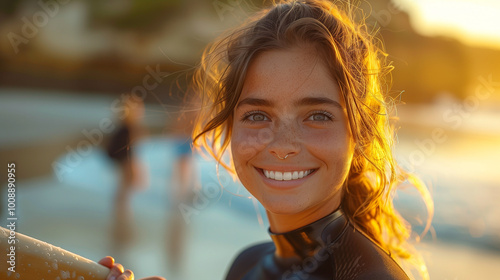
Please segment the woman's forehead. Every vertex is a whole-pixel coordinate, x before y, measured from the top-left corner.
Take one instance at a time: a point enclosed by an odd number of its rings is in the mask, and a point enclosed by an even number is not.
[[[321,56],[316,53],[314,48],[310,47],[293,47],[295,48],[265,51],[256,56],[250,63],[244,82],[240,99],[248,97],[252,97],[264,99],[275,99],[283,101],[289,101],[289,99],[300,99],[308,96],[313,97],[326,97],[334,100],[338,102],[340,101],[339,91],[337,83],[333,78],[325,63],[321,62]]]

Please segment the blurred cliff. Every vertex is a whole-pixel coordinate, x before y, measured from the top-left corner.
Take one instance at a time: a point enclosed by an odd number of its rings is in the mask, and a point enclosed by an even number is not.
[[[129,91],[143,82],[144,75],[148,73],[147,66],[164,75],[191,69],[197,62],[204,46],[224,30],[240,22],[263,1],[258,1],[180,0],[148,1],[129,0],[125,1],[83,1],[79,0],[51,1],[10,0],[0,3],[0,29],[4,35],[0,40],[0,84],[5,87],[24,87],[57,89],[115,94]],[[391,61],[395,67],[393,74],[393,90],[395,94],[404,90],[401,98],[406,102],[430,102],[440,93],[446,93],[462,99],[476,86],[478,76],[500,76],[500,49],[490,49],[465,45],[454,39],[443,37],[434,38],[421,36],[415,32],[410,23],[409,15],[389,0],[363,2],[363,8],[370,17],[367,21],[370,27],[380,31]],[[156,99],[167,102],[172,81],[178,81],[178,75],[169,75],[147,96],[150,101]]]
[[[234,20],[235,8],[227,13],[221,22],[210,1],[197,0],[183,1],[178,0],[156,1],[83,1],[79,0],[53,1],[2,1],[0,10],[2,38],[0,43],[1,75],[0,82],[3,86],[57,89],[112,94],[131,91],[136,86],[144,84],[144,76],[150,72],[155,72],[155,80],[147,82],[156,85],[146,99],[150,101],[156,98],[164,102],[172,81],[177,81],[178,76],[170,74],[191,68],[200,57],[202,48],[216,35],[218,30],[222,30]]]
[[[479,47],[466,45],[451,37],[426,37],[415,32],[411,24],[410,15],[402,10],[398,4],[388,0],[378,0],[363,4],[363,9],[371,14],[367,21],[368,25],[379,30],[389,56],[387,61],[392,61],[395,68],[393,72],[393,91],[397,93],[403,91],[402,100],[411,103],[431,102],[442,94],[450,95],[460,100],[473,93],[478,83],[478,77],[500,77],[500,46],[493,48]],[[500,101],[500,96],[495,96],[493,100]]]

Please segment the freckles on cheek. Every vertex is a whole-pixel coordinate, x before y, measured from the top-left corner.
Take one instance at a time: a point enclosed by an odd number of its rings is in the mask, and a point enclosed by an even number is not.
[[[304,134],[306,135],[305,141],[308,145],[311,148],[325,152],[333,146],[331,145],[336,145],[335,143],[339,140],[334,134],[323,131],[319,131],[315,132],[312,132]]]
[[[258,130],[250,129],[239,129],[234,131],[231,139],[232,143],[232,149],[233,157],[238,158],[241,160],[248,159],[253,157],[263,148],[262,141],[259,141],[258,134]]]
[[[343,134],[339,133],[335,133],[331,131],[317,131],[319,132],[309,134],[306,140],[309,150],[313,151],[313,153],[321,159],[332,164],[334,159],[336,165],[344,162],[349,160],[352,153],[352,149],[348,138]]]

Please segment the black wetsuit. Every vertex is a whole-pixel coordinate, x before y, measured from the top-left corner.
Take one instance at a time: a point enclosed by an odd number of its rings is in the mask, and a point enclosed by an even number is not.
[[[270,234],[273,241],[253,246],[245,250],[236,258],[229,271],[226,278],[228,280],[242,279],[247,280],[269,280],[273,279],[306,280],[332,279],[339,280],[354,280],[367,279],[371,280],[388,279],[410,279],[395,261],[384,251],[364,235],[355,229],[347,220],[339,209],[333,213],[311,224],[284,234]]]

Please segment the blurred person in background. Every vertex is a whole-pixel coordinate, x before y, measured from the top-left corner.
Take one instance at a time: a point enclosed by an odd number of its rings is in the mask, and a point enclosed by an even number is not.
[[[172,170],[172,178],[169,187],[171,195],[171,209],[169,210],[170,216],[168,220],[166,233],[167,247],[167,254],[168,258],[167,263],[171,271],[176,274],[180,273],[183,267],[184,250],[187,231],[188,221],[184,217],[187,207],[192,207],[193,201],[195,200],[200,187],[197,167],[196,167],[191,146],[192,140],[190,136],[197,111],[185,109],[181,111],[180,115],[175,122],[172,135],[175,140],[175,152],[176,156]]]
[[[392,199],[397,186],[408,181],[420,192],[432,216],[432,201],[425,185],[417,178],[401,169],[392,154],[393,130],[390,122],[390,104],[386,102],[385,76],[391,69],[383,59],[385,55],[363,23],[354,23],[352,6],[321,0],[311,1],[284,1],[264,10],[255,18],[208,47],[195,77],[195,87],[202,96],[202,106],[193,133],[195,146],[205,148],[217,161],[236,176],[246,188],[265,207],[270,225],[269,231],[272,241],[250,247],[240,253],[230,267],[226,279],[408,279],[413,269],[427,279],[426,265],[410,243],[411,228],[394,208]],[[132,272],[114,263],[109,256],[103,259],[112,270],[108,279],[121,275],[125,279],[133,279]],[[225,150],[230,152],[231,160],[227,163],[221,159]]]
[[[136,156],[134,149],[134,145],[143,137],[144,131],[141,122],[144,116],[144,104],[142,100],[132,95],[127,95],[122,100],[121,114],[119,116],[122,122],[111,137],[107,147],[107,155],[119,166],[119,182],[115,197],[114,208],[114,222],[112,232],[113,252],[122,257],[124,248],[133,241],[134,233],[135,229],[133,219],[131,203],[132,196],[134,192],[145,188],[147,184],[145,178],[144,170]]]

